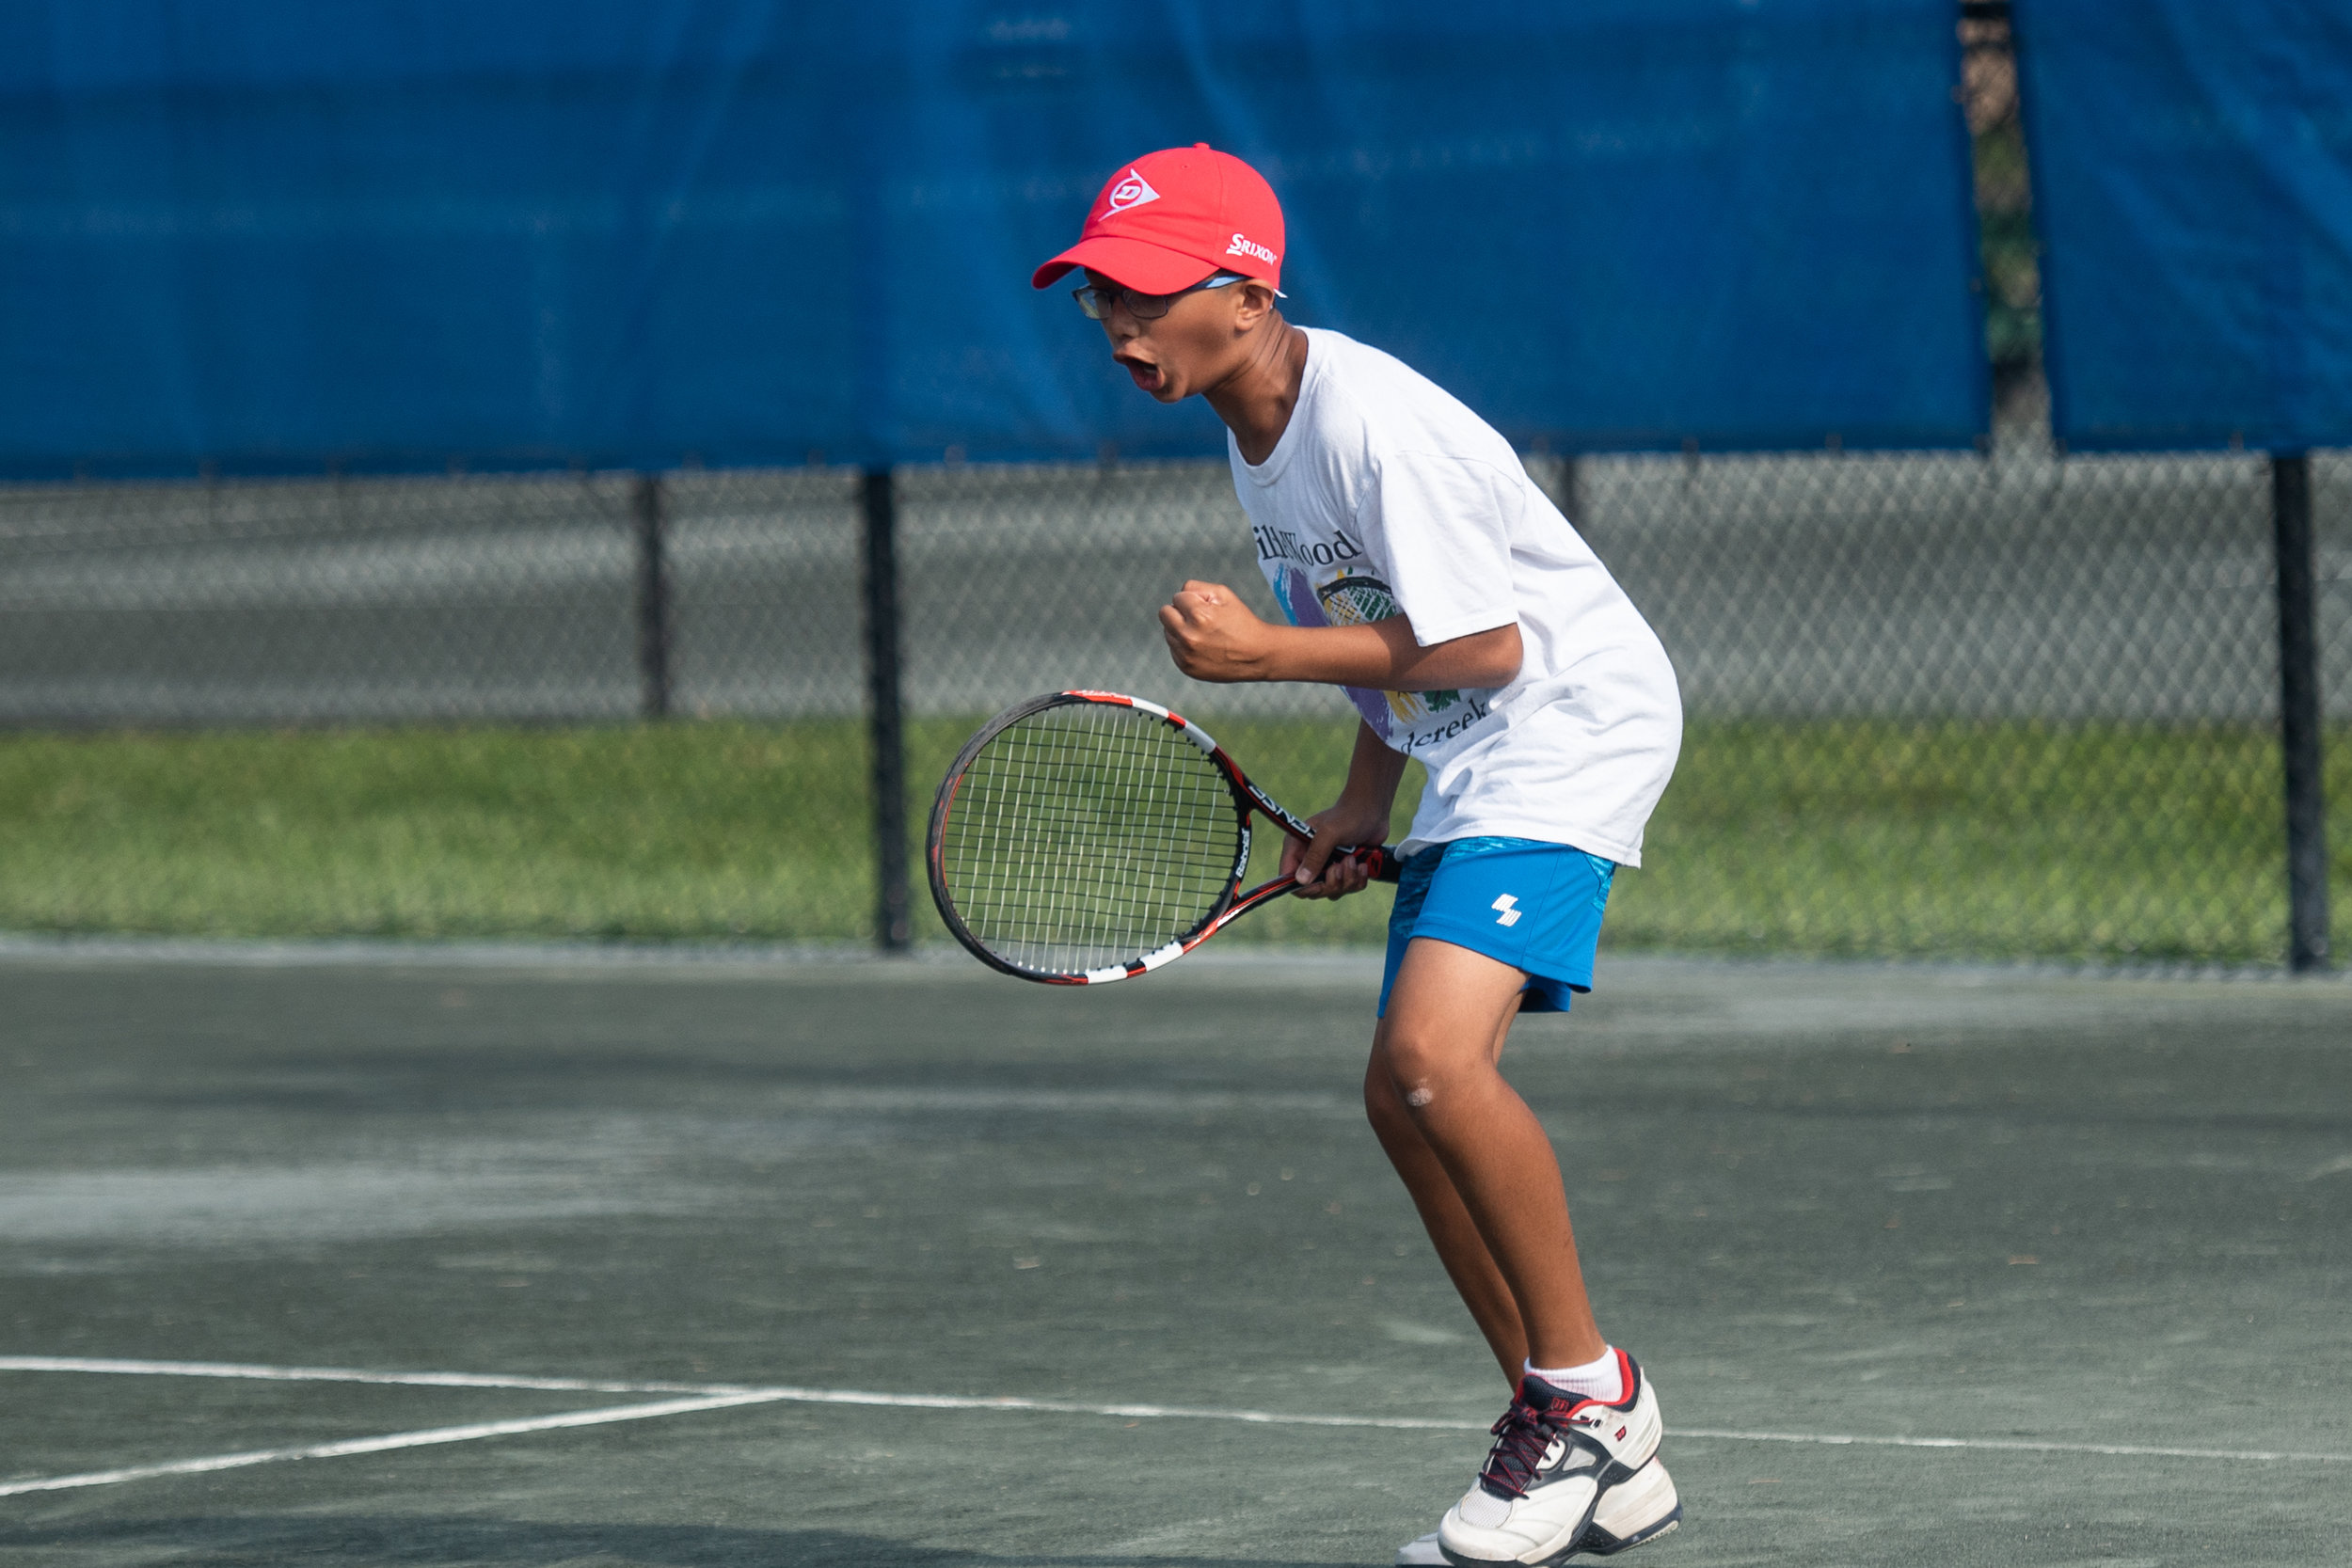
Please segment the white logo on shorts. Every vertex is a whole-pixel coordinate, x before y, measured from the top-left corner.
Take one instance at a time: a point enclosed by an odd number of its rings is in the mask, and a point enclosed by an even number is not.
[[[1159,195],[1132,166],[1126,175],[1111,191],[1104,216],[1116,214],[1133,207],[1159,199]]]
[[[1515,895],[1505,894],[1498,897],[1489,908],[1500,911],[1496,924],[1506,927],[1515,925],[1524,912],[1515,907],[1517,901]]]

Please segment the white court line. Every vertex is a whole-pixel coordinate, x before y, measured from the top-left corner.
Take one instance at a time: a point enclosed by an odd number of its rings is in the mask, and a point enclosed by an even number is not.
[[[270,1381],[344,1383],[373,1385],[602,1392],[659,1392],[716,1395],[755,1391],[751,1386],[733,1386],[654,1381],[598,1380],[431,1371],[385,1372],[353,1369],[287,1367],[255,1364],[43,1356],[0,1356],[0,1370],[184,1376]]]
[[[254,1450],[87,1473],[0,1482],[0,1497],[97,1486],[164,1476],[212,1472],[271,1463],[353,1455],[467,1441],[543,1431],[612,1423],[773,1401],[777,1396],[755,1392],[659,1402],[628,1406],[570,1412],[544,1417],[425,1430],[305,1446]]]
[[[0,1496],[230,1468],[278,1461],[362,1453],[758,1403],[791,1402],[844,1406],[974,1411],[1010,1411],[1133,1418],[1209,1420],[1328,1429],[1484,1432],[1486,1423],[1452,1419],[1279,1413],[1240,1409],[1039,1400],[1014,1396],[923,1395],[790,1386],[690,1385],[668,1382],[573,1379],[434,1371],[395,1372],[225,1363],[0,1355],[0,1371],[55,1371],[426,1386],[684,1394],[686,1398],[619,1407],[191,1460],[73,1476],[0,1482]],[[1694,1439],[1827,1446],[1857,1446],[2277,1463],[2352,1464],[2352,1454],[2281,1450],[2224,1449],[2011,1439],[1779,1433],[1677,1426],[1671,1435]]]
[[[2352,1464],[2352,1454],[2309,1451],[2198,1449],[2132,1445],[2053,1442],[2028,1439],[1960,1438],[1927,1436],[1877,1436],[1718,1430],[1673,1426],[1668,1435],[1698,1439],[1838,1446],[1867,1446],[2082,1454],[2086,1455],[2331,1464]]]

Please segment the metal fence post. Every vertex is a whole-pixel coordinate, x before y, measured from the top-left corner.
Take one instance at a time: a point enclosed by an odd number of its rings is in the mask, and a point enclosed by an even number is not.
[[[2285,781],[2290,929],[2288,962],[2294,972],[2327,969],[2329,958],[2329,898],[2322,747],[2322,709],[2316,629],[2315,564],[2308,454],[2283,451],[2270,457],[2280,658],[2281,737]]]
[[[669,606],[665,559],[665,514],[663,486],[659,475],[639,473],[631,491],[637,557],[636,603],[642,716],[651,721],[667,717],[671,707]]]
[[[908,830],[901,709],[899,599],[895,549],[896,517],[894,477],[889,467],[877,467],[864,472],[864,601],[877,892],[876,941],[884,953],[903,953],[911,948]]]

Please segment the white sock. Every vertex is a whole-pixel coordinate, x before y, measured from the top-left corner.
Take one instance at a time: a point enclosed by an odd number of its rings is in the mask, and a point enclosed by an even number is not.
[[[1625,1392],[1617,1352],[1611,1346],[1598,1358],[1579,1366],[1558,1369],[1536,1368],[1531,1361],[1523,1363],[1525,1371],[1562,1390],[1610,1402],[1623,1399]]]

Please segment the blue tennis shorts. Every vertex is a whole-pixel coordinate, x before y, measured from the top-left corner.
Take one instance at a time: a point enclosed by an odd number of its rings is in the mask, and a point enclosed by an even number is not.
[[[1404,862],[1391,913],[1379,1006],[1381,1017],[1407,945],[1414,937],[1428,937],[1462,946],[1524,971],[1529,976],[1521,1011],[1569,1011],[1573,993],[1591,990],[1597,938],[1616,863],[1569,846],[1512,837],[1472,837],[1425,847]]]

